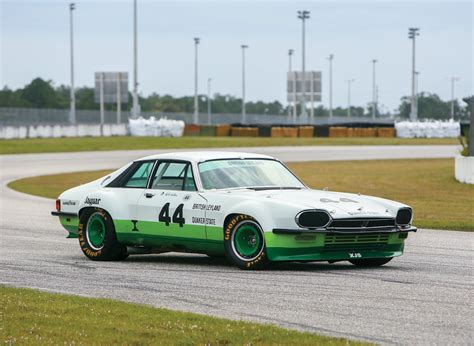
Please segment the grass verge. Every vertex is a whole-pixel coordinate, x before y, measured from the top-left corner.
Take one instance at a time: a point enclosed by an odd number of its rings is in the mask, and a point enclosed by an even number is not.
[[[457,182],[454,178],[453,159],[425,159],[423,160],[389,160],[367,161],[325,162],[311,162],[291,163],[287,165],[312,188],[321,189],[327,187],[331,190],[367,194],[395,200],[412,206],[414,210],[414,224],[419,227],[424,228],[474,231],[474,224],[472,217],[474,213],[474,186]],[[106,175],[110,171],[93,171],[44,176],[22,179],[10,183],[9,187],[22,192],[50,198],[55,198],[66,189],[85,183]]]
[[[250,137],[246,138],[240,137],[187,137],[173,138],[151,137],[105,137],[101,138],[83,137],[81,138],[60,138],[26,139],[0,140],[0,154],[38,153],[55,152],[70,152],[107,150],[123,150],[189,148],[241,147],[246,146],[250,147],[267,146],[292,146],[315,145],[434,145],[438,144],[453,145],[459,144],[458,139],[413,139],[391,138],[282,138]]]
[[[210,345],[323,345],[363,345],[363,343],[288,330],[271,325],[228,320],[190,313],[179,312],[105,299],[87,298],[0,286],[2,321],[3,328],[0,329],[1,342],[5,344],[17,343],[22,344],[117,344]]]

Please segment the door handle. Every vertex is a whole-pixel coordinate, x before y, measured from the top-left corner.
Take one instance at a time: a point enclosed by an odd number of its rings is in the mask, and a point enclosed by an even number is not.
[[[145,197],[147,198],[151,198],[156,194],[152,193],[145,193]]]

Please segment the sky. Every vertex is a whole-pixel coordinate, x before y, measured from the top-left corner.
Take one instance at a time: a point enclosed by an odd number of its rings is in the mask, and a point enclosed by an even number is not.
[[[474,49],[473,36],[474,1],[441,1],[313,1],[309,2],[287,1],[152,1],[138,0],[138,70],[139,92],[145,96],[153,92],[175,96],[194,95],[194,37],[200,37],[199,54],[199,92],[207,94],[207,80],[212,77],[212,92],[241,96],[241,45],[246,43],[246,100],[280,101],[286,105],[286,73],[288,69],[288,49],[294,49],[293,69],[301,69],[301,21],[297,19],[297,10],[310,10],[310,18],[306,23],[306,70],[322,71],[322,104],[327,107],[329,96],[328,56],[333,53],[333,106],[347,107],[347,79],[354,79],[351,98],[353,105],[366,106],[372,98],[372,59],[377,59],[376,78],[382,110],[392,110],[399,106],[401,96],[411,93],[411,42],[408,38],[408,27],[420,27],[416,43],[419,90],[436,93],[444,100],[451,99],[450,76],[456,76],[455,95],[459,98],[473,94]],[[53,80],[55,85],[70,84],[69,16],[68,1],[0,0],[0,85],[15,88],[22,87],[36,77]],[[133,1],[97,1],[77,0],[74,14],[75,86],[93,86],[95,71],[128,71],[131,78],[133,69]]]

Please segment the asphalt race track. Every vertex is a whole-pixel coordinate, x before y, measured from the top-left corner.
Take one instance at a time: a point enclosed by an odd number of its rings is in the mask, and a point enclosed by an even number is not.
[[[76,239],[65,239],[66,233],[50,213],[54,206],[54,201],[15,192],[5,187],[7,182],[21,177],[72,171],[89,170],[117,167],[131,160],[157,151],[123,151],[119,152],[105,152],[11,155],[0,156],[1,209],[0,284],[88,296],[112,298],[174,309],[214,315],[228,318],[252,320],[326,334],[389,344],[472,344],[474,339],[473,286],[474,233],[422,230],[409,236],[405,255],[392,261],[388,266],[374,269],[361,269],[345,263],[336,264],[320,263],[290,263],[274,265],[268,271],[246,272],[229,265],[223,260],[212,260],[206,256],[189,254],[175,254],[136,256],[121,262],[92,262],[83,256]],[[426,158],[454,156],[458,149],[454,146],[430,146],[354,147],[312,147],[248,148],[243,150],[271,154],[285,161],[292,161],[340,159]]]

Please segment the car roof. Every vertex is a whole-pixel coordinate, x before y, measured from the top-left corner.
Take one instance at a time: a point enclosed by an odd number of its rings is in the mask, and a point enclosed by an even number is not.
[[[251,153],[242,152],[222,151],[176,151],[177,152],[172,152],[153,155],[141,158],[135,161],[149,160],[166,159],[182,160],[194,162],[200,162],[212,160],[223,159],[243,159],[247,158],[252,159],[276,159],[271,156]]]

